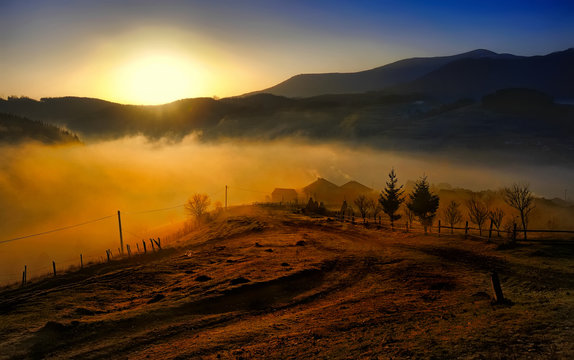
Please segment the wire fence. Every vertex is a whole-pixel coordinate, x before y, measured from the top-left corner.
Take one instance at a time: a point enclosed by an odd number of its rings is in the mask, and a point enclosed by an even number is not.
[[[155,238],[159,230],[165,227],[164,223],[152,228],[140,225],[147,222],[136,219],[139,217],[168,211],[185,209],[185,203],[179,204],[165,207],[140,210],[131,210],[105,215],[76,223],[60,226],[31,234],[21,235],[5,239],[0,239],[0,247],[5,244],[19,242],[24,240],[63,232],[69,230],[83,227],[117,217],[117,223],[109,226],[110,231],[115,227],[117,231],[122,233],[122,242],[117,249],[106,249],[102,246],[96,245],[98,249],[91,251],[83,251],[72,257],[59,258],[55,260],[45,260],[46,265],[37,265],[39,261],[26,261],[21,265],[24,272],[14,271],[0,271],[0,286],[21,282],[29,282],[31,278],[35,279],[48,276],[73,268],[79,268],[85,265],[104,262],[108,261],[108,250],[112,259],[123,258],[129,244],[131,254],[145,253],[143,251],[151,251],[154,243],[150,241]],[[229,186],[224,190],[208,193],[211,199],[215,199],[225,192],[227,202],[227,189],[237,190],[242,192],[261,193],[269,193],[258,190],[249,189],[245,187]],[[110,238],[104,240],[110,245]],[[142,242],[147,242],[148,249]],[[169,236],[164,238],[164,246],[166,240]],[[183,216],[178,219],[183,220]]]
[[[130,245],[130,252],[134,254],[143,253],[146,249],[144,243],[153,238],[164,225],[160,225],[150,228],[138,226],[138,221],[134,219],[140,216],[157,213],[184,209],[186,204],[180,204],[158,208],[125,211],[121,213],[121,232],[127,236],[122,239],[123,243],[117,249],[107,249],[99,248],[95,250],[79,253],[73,257],[69,257],[41,266],[33,266],[21,265],[25,269],[24,274],[18,271],[9,271],[0,273],[0,284],[19,282],[22,275],[24,283],[33,278],[46,276],[72,268],[77,268],[91,264],[109,261],[108,256],[114,259],[125,257],[123,244]],[[326,216],[338,221],[370,226],[397,231],[442,235],[462,235],[469,237],[496,240],[508,239],[522,241],[542,241],[549,238],[554,238],[559,235],[563,238],[574,239],[574,231],[570,230],[544,229],[529,229],[525,231],[514,226],[513,230],[494,228],[492,223],[487,228],[471,226],[466,222],[465,226],[446,226],[439,221],[426,228],[412,221],[391,222],[383,217],[362,219],[353,215],[340,216],[337,212],[327,211]],[[0,240],[0,246],[6,244],[82,227],[117,217],[120,223],[120,211],[116,214],[111,214],[35,233]],[[304,212],[303,204],[253,203],[260,206]],[[255,193],[270,194],[267,192],[235,186],[227,186],[225,192],[227,201],[227,189]],[[209,195],[214,198],[223,192],[222,190]],[[527,240],[525,234],[538,234],[534,237],[528,236]]]

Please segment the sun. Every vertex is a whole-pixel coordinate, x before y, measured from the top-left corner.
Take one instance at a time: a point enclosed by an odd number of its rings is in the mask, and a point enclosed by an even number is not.
[[[149,54],[134,58],[118,68],[115,78],[113,91],[117,99],[123,102],[148,105],[162,104],[184,98],[198,96],[198,91],[201,86],[201,73],[193,63],[183,57],[165,54]]]

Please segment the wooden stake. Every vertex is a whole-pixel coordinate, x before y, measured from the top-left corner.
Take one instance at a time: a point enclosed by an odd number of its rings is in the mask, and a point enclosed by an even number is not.
[[[441,229],[441,220],[438,220],[438,233],[440,237]]]
[[[148,253],[147,252],[147,249],[145,240],[142,239],[143,248],[144,250],[144,254]]]
[[[118,219],[119,230],[120,240],[121,253],[123,254],[123,239],[122,230],[121,219],[120,212],[118,209],[117,213]]]
[[[504,302],[504,298],[501,287],[500,281],[498,275],[496,271],[493,271],[491,275],[491,281],[494,294],[496,303],[500,303]]]
[[[108,250],[110,249],[106,250],[107,258],[108,263],[110,260],[110,250]]]
[[[55,278],[56,276],[56,266],[55,261],[52,261],[53,269],[53,274]]]
[[[468,236],[468,232],[469,230],[468,225],[468,221],[466,221],[465,228],[465,240]]]
[[[128,244],[126,245],[128,257],[131,257],[131,252],[130,245]]]
[[[155,252],[155,248],[154,244],[153,239],[150,238],[149,240],[152,248],[152,252]]]
[[[83,256],[81,253],[80,255],[81,269],[83,269]]]
[[[140,252],[139,244],[137,242],[136,244],[138,255]]]
[[[22,275],[22,287],[26,285],[27,268],[26,264]]]
[[[517,225],[515,222],[514,224],[512,236],[512,241],[515,242],[517,238]]]

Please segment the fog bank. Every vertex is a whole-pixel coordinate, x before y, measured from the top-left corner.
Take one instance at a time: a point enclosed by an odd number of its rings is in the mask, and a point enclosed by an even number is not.
[[[247,142],[233,141],[210,144],[201,143],[191,136],[178,143],[166,141],[150,142],[143,137],[133,137],[79,146],[49,146],[30,144],[0,147],[0,241],[105,217],[111,217],[88,225],[40,236],[0,244],[0,282],[19,280],[24,264],[28,265],[31,276],[50,270],[51,262],[77,264],[80,252],[94,259],[105,255],[105,249],[117,250],[119,244],[116,211],[121,209],[125,242],[133,245],[145,238],[160,235],[165,224],[177,225],[186,218],[183,208],[174,206],[183,204],[190,195],[197,192],[207,193],[215,201],[223,202],[225,185],[229,186],[229,205],[262,201],[276,187],[301,188],[321,176],[339,185],[350,180],[356,180],[377,190],[383,188],[389,169],[394,166],[401,183],[427,175],[432,183],[446,183],[475,190],[500,188],[513,182],[530,182],[536,194],[548,197],[563,196],[565,187],[574,190],[574,169],[514,166],[493,168],[468,166],[442,158],[424,157],[357,147],[351,148],[335,143],[314,144],[295,140],[284,140],[272,142]],[[170,210],[139,213],[168,207],[176,207]]]

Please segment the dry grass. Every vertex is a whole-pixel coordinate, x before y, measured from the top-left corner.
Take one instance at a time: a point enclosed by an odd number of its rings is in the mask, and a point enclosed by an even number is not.
[[[301,217],[284,212],[243,209],[243,213],[223,219],[181,239],[177,247],[154,254],[90,267],[81,271],[34,283],[23,289],[7,289],[0,294],[0,358],[69,358],[84,359],[107,358],[245,359],[252,358],[370,358],[566,359],[574,357],[574,246],[536,244],[501,250],[494,244],[448,236],[440,237],[365,228],[361,226]],[[505,294],[514,304],[496,305],[491,303],[489,273],[495,269],[499,272]]]

